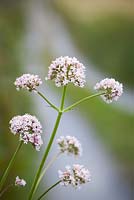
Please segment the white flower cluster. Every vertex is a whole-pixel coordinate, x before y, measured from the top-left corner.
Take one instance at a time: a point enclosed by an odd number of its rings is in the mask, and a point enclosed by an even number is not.
[[[103,91],[106,93],[103,95],[101,95],[104,101],[108,103],[111,103],[114,99],[116,102],[121,95],[122,95],[123,91],[123,85],[117,81],[114,80],[116,79],[110,78],[111,79],[107,78],[103,80],[98,83],[97,82],[94,88],[96,90],[104,92]]]
[[[36,117],[28,114],[24,114],[26,115],[19,116],[19,115],[12,118],[9,123],[10,125],[10,129],[11,131],[14,135],[19,134],[20,136],[20,140],[21,140],[26,144],[30,142],[34,147],[37,151],[39,151],[41,146],[43,143],[42,138],[41,140],[42,127],[40,123]]]
[[[73,136],[74,137],[70,136],[65,136],[67,137],[61,136],[57,141],[57,142],[59,146],[60,152],[64,152],[62,153],[67,152],[69,154],[74,154],[76,156],[80,156],[82,153],[82,148],[80,142]]]
[[[75,86],[84,87],[85,81],[85,66],[81,63],[74,57],[73,58],[66,56],[64,57],[60,57],[53,61],[52,60],[52,64],[49,67],[48,75],[46,79],[50,80],[54,80],[55,81],[55,85],[58,87],[67,85],[69,83],[73,83]]]
[[[85,169],[83,165],[75,164],[74,164],[72,168],[70,166],[66,166],[64,171],[59,170],[58,172],[59,174],[59,178],[61,182],[60,183],[61,185],[66,186],[71,185],[76,188],[80,188],[81,185],[90,181],[91,180],[90,176],[91,177],[88,169]],[[75,154],[73,155],[78,156],[82,154],[82,148],[80,142],[73,136],[62,136],[57,140],[59,147],[61,153],[67,152],[69,154]]]
[[[83,165],[75,164],[74,164],[72,168],[70,166],[66,166],[66,170],[64,171],[59,170],[58,172],[59,174],[59,178],[61,182],[60,184],[64,186],[66,186],[71,185],[76,188],[80,188],[81,185],[91,181],[91,176],[89,170],[85,168],[84,167]]]
[[[24,89],[28,90],[29,91],[35,90],[37,86],[41,85],[42,83],[42,82],[38,75],[26,74],[21,75],[23,76],[18,77],[14,83],[16,87],[17,90]]]
[[[15,186],[23,186],[23,188],[26,184],[26,181],[24,179],[20,179],[18,175],[15,180]]]

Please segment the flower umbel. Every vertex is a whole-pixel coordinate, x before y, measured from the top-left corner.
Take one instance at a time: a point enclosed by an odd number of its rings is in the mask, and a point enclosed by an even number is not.
[[[19,116],[19,115],[12,118],[9,123],[10,125],[10,129],[11,131],[14,135],[19,134],[20,136],[20,140],[24,142],[26,145],[29,141],[34,146],[36,150],[40,150],[40,148],[43,143],[42,138],[41,140],[42,127],[40,123],[36,117],[28,114],[24,114],[26,115]]]
[[[23,188],[26,184],[26,181],[24,179],[20,179],[18,175],[15,180],[15,186],[23,186]]]
[[[89,170],[85,168],[84,167],[83,165],[75,164],[74,164],[72,168],[72,170],[70,166],[66,166],[66,170],[64,171],[59,170],[58,173],[59,173],[59,177],[61,181],[60,185],[66,186],[71,185],[76,188],[80,188],[81,185],[91,181],[91,176]]]
[[[61,57],[57,58],[54,62],[53,60],[52,63],[49,67],[48,75],[46,79],[50,80],[54,80],[55,81],[55,85],[58,87],[67,85],[69,83],[73,83],[75,86],[84,87],[85,81],[85,66],[81,63],[74,57],[73,58],[66,56],[65,57]]]
[[[41,85],[42,83],[42,82],[38,75],[26,74],[21,75],[23,76],[18,77],[14,83],[16,87],[17,90],[24,89],[28,90],[29,91],[35,90],[37,86]]]
[[[117,101],[120,96],[122,95],[123,91],[123,85],[117,81],[114,80],[116,79],[111,78],[109,79],[107,78],[103,80],[98,83],[97,82],[94,88],[95,90],[100,91],[104,91],[105,93],[106,94],[102,95],[101,96],[105,102],[110,103],[114,100]]]
[[[73,136],[74,137],[70,136],[61,136],[57,141],[57,142],[59,146],[60,152],[65,153],[63,152],[67,152],[69,154],[74,154],[76,156],[80,156],[82,153],[82,148],[80,142]]]

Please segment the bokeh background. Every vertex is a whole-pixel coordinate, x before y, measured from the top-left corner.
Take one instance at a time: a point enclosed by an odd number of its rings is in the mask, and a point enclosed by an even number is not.
[[[9,176],[6,185],[13,183],[17,175],[27,180],[27,187],[23,188],[12,188],[1,198],[5,200],[19,199],[23,200],[27,198],[28,192],[46,144],[53,126],[56,115],[40,98],[25,91],[17,92],[13,84],[15,78],[23,73],[35,73],[40,75],[44,83],[42,90],[52,101],[58,104],[62,90],[55,88],[53,83],[45,82],[45,77],[47,74],[47,68],[51,61],[57,57],[63,55],[75,56],[87,67],[87,83],[85,89],[81,89],[69,86],[67,93],[67,98],[66,105],[92,93],[94,84],[98,81],[105,77],[113,77],[124,84],[124,94],[121,98],[118,103],[107,105],[99,98],[83,104],[63,118],[57,134],[74,135],[81,139],[84,148],[83,157],[79,160],[75,161],[71,158],[63,157],[58,160],[52,168],[42,183],[38,192],[44,191],[45,187],[54,183],[57,179],[57,170],[70,162],[82,162],[91,170],[93,179],[91,183],[79,191],[74,191],[70,188],[56,188],[46,199],[50,200],[82,199],[86,200],[90,199],[95,200],[101,199],[108,200],[132,200],[134,197],[134,107],[133,103],[134,91],[134,2],[131,0],[69,0],[29,0],[25,1],[9,0],[0,0],[0,84],[1,88],[0,93],[0,173],[1,176],[18,143],[18,139],[11,134],[9,130],[9,120],[15,115],[29,113],[38,116],[44,127],[44,136],[43,134],[44,145],[41,152],[37,152],[29,145],[25,145],[20,152]],[[57,147],[53,144],[52,156]]]

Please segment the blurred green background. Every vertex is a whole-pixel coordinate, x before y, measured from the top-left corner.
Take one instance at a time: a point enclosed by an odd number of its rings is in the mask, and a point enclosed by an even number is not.
[[[82,0],[55,0],[52,5],[55,10],[60,14],[65,22],[78,49],[96,68],[107,76],[113,77],[122,82],[126,89],[133,92],[134,88],[134,17],[133,6],[130,0],[126,1],[120,0],[115,1],[109,0],[98,1]],[[24,2],[20,1],[9,1],[0,1],[0,84],[1,88],[0,97],[0,130],[1,134],[0,143],[0,174],[1,176],[11,156],[15,149],[18,142],[17,138],[10,134],[8,126],[9,120],[15,115],[27,113],[36,114],[32,107],[32,99],[28,93],[24,92],[18,93],[15,89],[13,83],[16,77],[20,75],[23,70],[22,64],[19,58],[20,51],[19,46],[22,37],[24,37],[26,23]],[[79,108],[86,120],[90,120],[97,130],[98,136],[112,153],[121,165],[125,177],[130,180],[130,185],[134,180],[134,113],[125,111],[118,106],[108,105],[98,99],[91,101],[90,106],[88,102],[84,104]],[[7,184],[14,181],[15,178],[18,174],[23,177],[27,177],[28,186],[30,185],[35,169],[36,162],[38,155],[32,148],[31,146],[26,145],[20,153],[16,162],[8,179]],[[14,199],[14,195],[18,196],[20,200],[23,199],[29,189],[29,186],[21,190],[15,188],[5,195],[2,199]],[[76,88],[70,87],[70,90],[76,94],[70,97],[70,102],[90,94],[88,89],[81,90]],[[44,54],[45,59],[50,62],[52,56]]]
[[[31,111],[31,113],[35,114],[34,111],[32,113],[32,102],[29,97],[25,92],[18,93],[15,88],[13,84],[17,76],[20,76],[22,70],[21,65],[19,58],[19,49],[18,45],[23,34],[24,28],[24,15],[22,10],[22,6],[21,2],[17,3],[17,1],[0,1],[0,84],[1,88],[0,95],[0,152],[0,176],[2,175],[9,161],[17,146],[18,142],[18,138],[12,135],[9,130],[9,121],[13,116],[22,114],[27,113]],[[8,185],[14,182],[16,176],[24,177],[27,176],[27,181],[31,184],[31,175],[33,178],[34,169],[33,167],[35,164],[37,154],[34,150],[27,145],[20,152],[9,176],[6,184]],[[29,187],[25,187],[24,191],[17,188],[13,188],[10,193],[10,191],[5,194],[2,199],[13,199],[18,196],[20,200],[25,198],[20,192],[27,194]],[[32,171],[30,170],[32,167]]]

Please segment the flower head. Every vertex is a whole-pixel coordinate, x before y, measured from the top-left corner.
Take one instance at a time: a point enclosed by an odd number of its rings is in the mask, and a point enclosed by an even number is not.
[[[26,181],[24,179],[20,179],[18,175],[15,180],[15,186],[23,186],[23,188],[26,184]]]
[[[16,87],[17,90],[24,89],[28,90],[29,91],[35,90],[37,86],[41,85],[42,83],[42,82],[38,75],[26,74],[21,75],[23,76],[18,77],[14,83]]]
[[[123,85],[117,81],[114,80],[116,79],[111,78],[109,79],[107,78],[103,80],[98,83],[97,82],[94,88],[94,89],[99,91],[103,91],[106,93],[102,95],[101,95],[104,101],[108,103],[111,103],[114,99],[116,102],[121,95],[122,95],[123,91]]]
[[[68,83],[72,83],[76,86],[83,87],[85,83],[85,68],[83,64],[78,61],[75,57],[71,58],[72,57],[64,56],[66,57],[61,57],[57,58],[54,62],[53,60],[52,63],[49,67],[48,75],[46,79],[50,80],[54,80],[55,81],[55,85],[58,87],[67,85]]]
[[[59,146],[60,152],[64,152],[62,153],[67,152],[69,154],[75,154],[73,155],[78,156],[82,154],[82,148],[80,142],[73,136],[74,137],[70,136],[65,136],[67,137],[61,136],[57,141],[57,142]]]
[[[66,186],[71,185],[76,188],[80,188],[81,185],[91,181],[91,176],[89,170],[85,168],[84,167],[83,165],[75,164],[74,164],[72,168],[70,166],[66,166],[66,170],[64,171],[59,170],[58,173],[59,173],[59,177],[61,181],[61,185]]]
[[[36,150],[40,150],[40,148],[43,143],[42,138],[41,140],[42,127],[40,123],[36,117],[28,114],[26,114],[21,116],[19,115],[14,117],[10,120],[9,125],[10,123],[10,128],[11,132],[15,135],[18,134],[20,135],[20,140],[24,142],[26,144],[30,142],[34,146]]]

